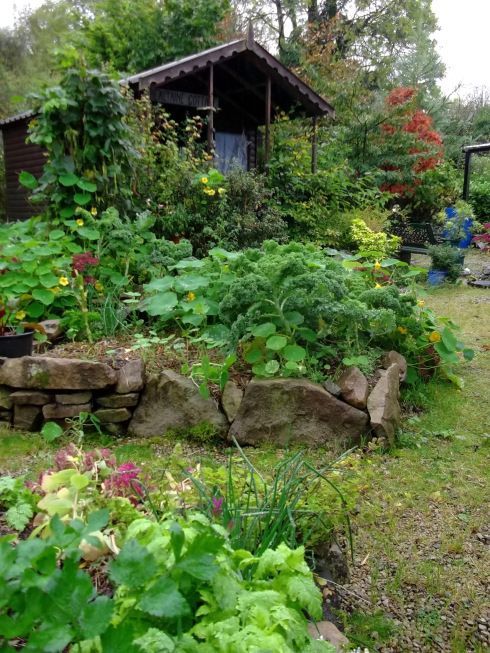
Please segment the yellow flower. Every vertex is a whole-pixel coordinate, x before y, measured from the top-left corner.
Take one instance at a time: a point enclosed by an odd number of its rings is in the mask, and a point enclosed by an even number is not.
[[[91,214],[91,215],[95,217],[97,214],[97,209],[94,207],[92,207],[90,212]]]
[[[56,294],[60,292],[61,290],[62,289],[58,286],[51,288],[50,290],[54,293]]]
[[[207,195],[212,196],[214,196],[216,192],[214,189],[208,188],[206,189],[204,189],[204,191]]]
[[[25,311],[21,310],[15,314],[15,318],[18,320],[23,320],[26,316],[26,315]]]
[[[440,341],[441,340],[441,336],[439,332],[435,331],[433,331],[429,336],[429,341],[433,343],[436,343]]]
[[[80,218],[76,220],[76,224],[81,227],[82,226],[84,225],[84,220]]]
[[[208,182],[208,178],[204,176],[200,178],[200,182],[204,184],[207,184]]]
[[[375,289],[383,288],[382,287],[382,285],[378,283],[376,283],[374,287],[375,287]]]
[[[94,286],[97,292],[102,292],[104,288],[103,284],[99,281],[96,281],[95,285]]]
[[[218,187],[218,192],[221,196],[222,195],[226,192],[225,188],[221,187],[219,189]]]
[[[419,300],[417,303],[417,304],[419,307],[423,307],[425,305],[425,301],[423,300]]]
[[[404,335],[408,333],[408,329],[406,327],[400,326],[398,328],[397,326],[397,331],[402,334]]]
[[[62,286],[66,286],[69,285],[69,280],[66,276],[62,276],[58,279],[58,283]]]
[[[196,296],[195,293],[193,293],[192,291],[187,294],[187,299],[188,301],[192,301],[195,300]]]
[[[378,260],[376,260],[376,262],[374,264],[374,268],[375,270],[379,270],[382,269],[382,265],[380,264]]]

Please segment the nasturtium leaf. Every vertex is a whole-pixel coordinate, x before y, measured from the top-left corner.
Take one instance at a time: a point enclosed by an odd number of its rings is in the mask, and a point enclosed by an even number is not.
[[[46,422],[42,428],[41,434],[46,441],[51,442],[57,439],[63,434],[63,430],[61,426],[54,422]]]
[[[50,290],[42,288],[37,288],[32,291],[32,297],[36,300],[47,306],[53,303],[55,297],[54,293]]]
[[[44,313],[45,309],[44,305],[40,302],[36,301],[29,304],[25,309],[27,314],[31,318],[38,319]]]
[[[89,240],[98,240],[100,237],[100,232],[96,229],[89,227],[80,227],[78,230],[79,235]]]
[[[150,316],[161,316],[169,311],[178,304],[178,298],[175,292],[168,291],[167,292],[159,293],[144,300],[142,306]]]
[[[276,325],[270,322],[268,322],[255,326],[252,330],[252,335],[256,337],[262,337],[267,338],[275,334],[276,330]]]
[[[158,279],[153,279],[150,283],[143,285],[144,290],[149,292],[152,291],[161,291],[173,289],[173,286],[175,281],[175,277],[168,276]]]
[[[156,581],[143,595],[138,605],[140,609],[154,616],[170,619],[174,619],[188,615],[190,612],[189,604],[179,590],[177,585],[170,577],[160,577]]]
[[[297,311],[289,311],[284,314],[284,317],[287,322],[296,326],[302,324],[304,321],[304,316],[300,313]]]
[[[36,178],[30,173],[26,171],[22,171],[19,175],[19,183],[26,188],[33,190],[38,186],[38,182]]]
[[[66,173],[68,174],[63,174],[58,177],[59,181],[62,185],[66,187],[70,187],[76,185],[79,181],[79,180],[78,176],[72,173]]]
[[[298,362],[304,360],[306,354],[306,350],[302,347],[296,344],[292,344],[285,347],[283,352],[283,356],[284,356],[286,360],[291,361]]]
[[[290,360],[285,363],[285,368],[288,370],[293,371],[297,371],[301,368],[300,367],[297,362]]]
[[[56,229],[49,232],[49,239],[52,240],[57,240],[63,237],[64,237],[65,233],[62,229]]]
[[[270,360],[265,364],[265,368],[264,369],[267,375],[272,375],[276,374],[279,370],[280,366],[278,361],[276,360]]]
[[[57,285],[58,283],[58,277],[52,273],[48,273],[46,274],[40,275],[39,280],[39,281],[43,287],[47,288],[51,288]]]
[[[81,490],[88,486],[89,482],[89,478],[85,474],[81,473],[77,473],[72,476],[70,480],[70,484],[77,490]]]
[[[110,566],[109,572],[111,579],[120,585],[125,585],[132,589],[142,586],[152,578],[156,572],[157,566],[154,558],[152,554],[135,540],[129,540],[123,547],[117,557]]]
[[[273,335],[267,339],[266,343],[266,347],[273,351],[278,351],[284,348],[287,344],[287,339],[285,336],[277,335]]]
[[[75,203],[79,205],[79,206],[83,206],[87,204],[91,201],[92,197],[89,193],[83,192],[85,193],[75,193],[74,198]]]
[[[195,274],[188,274],[180,276],[175,279],[175,289],[179,292],[188,292],[207,287],[209,285],[209,281],[207,277],[201,275]]]
[[[261,360],[263,356],[262,352],[259,348],[255,348],[253,347],[246,352],[244,356],[244,359],[247,363],[252,364],[256,363]]]
[[[84,179],[81,179],[77,181],[77,186],[83,190],[88,192],[91,193],[95,193],[97,189],[97,185],[94,183]]]
[[[67,219],[73,216],[75,212],[75,207],[66,207],[60,210],[60,217],[63,219]]]
[[[181,319],[182,323],[186,324],[190,324],[194,326],[199,326],[204,321],[205,317],[204,315],[196,314],[185,314]]]
[[[457,339],[451,330],[445,327],[442,333],[442,341],[448,350],[448,351],[452,351],[456,350],[457,344]]]
[[[310,343],[316,342],[318,338],[318,336],[316,332],[309,328],[305,327],[300,327],[302,328],[298,329],[297,334],[303,339]]]
[[[262,377],[267,376],[267,374],[265,368],[265,363],[263,362],[259,362],[261,363],[257,363],[252,366],[252,371],[255,376]]]
[[[173,266],[171,266],[171,269],[193,269],[202,268],[205,264],[204,260],[199,259],[189,258],[187,259],[183,259],[179,261]]]

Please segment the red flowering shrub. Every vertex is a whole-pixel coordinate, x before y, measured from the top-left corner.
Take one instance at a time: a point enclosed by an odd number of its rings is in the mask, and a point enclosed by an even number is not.
[[[437,167],[443,157],[442,139],[439,133],[433,129],[433,119],[417,106],[417,91],[409,87],[401,87],[392,90],[385,100],[386,117],[380,126],[378,139],[379,167],[383,172],[381,176],[380,185],[381,190],[397,195],[399,200],[412,198],[417,189],[423,181],[424,173]]]

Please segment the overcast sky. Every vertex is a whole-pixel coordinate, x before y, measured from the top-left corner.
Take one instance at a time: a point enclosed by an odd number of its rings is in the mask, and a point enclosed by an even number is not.
[[[440,55],[447,68],[446,76],[442,83],[443,91],[450,94],[461,84],[459,94],[464,95],[471,92],[474,87],[490,86],[490,0],[432,0],[433,7],[438,19],[440,30],[436,35]],[[44,0],[0,0],[0,26],[10,26],[14,24],[16,13],[28,7],[34,8],[40,6]]]

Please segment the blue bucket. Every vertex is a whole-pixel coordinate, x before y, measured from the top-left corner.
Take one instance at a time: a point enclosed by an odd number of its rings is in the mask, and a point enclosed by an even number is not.
[[[432,270],[432,269],[428,271],[427,281],[429,285],[434,286],[443,284],[447,275],[447,272],[442,270]]]

